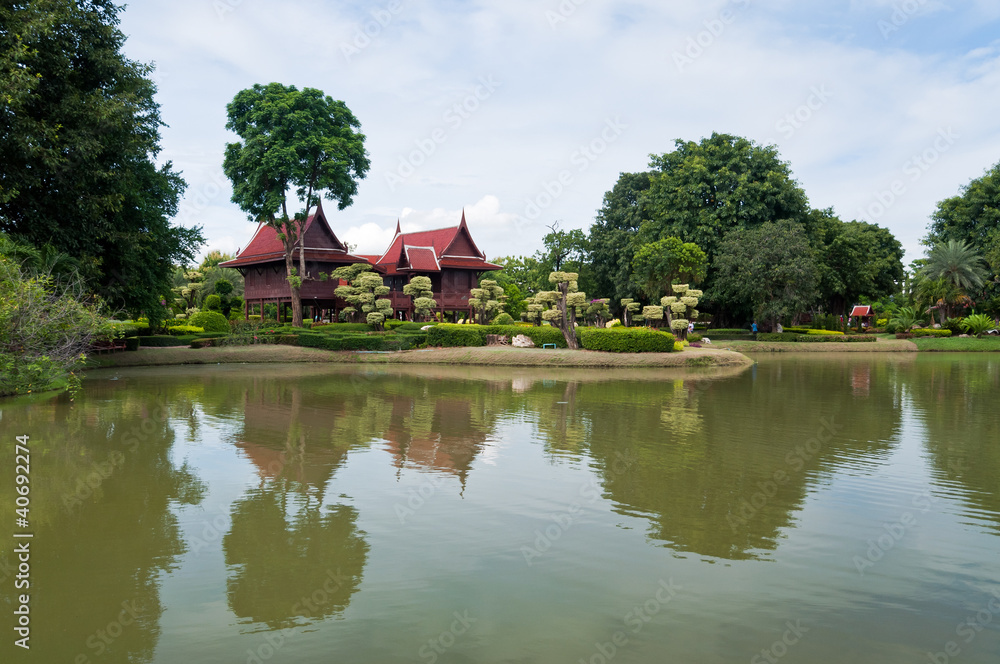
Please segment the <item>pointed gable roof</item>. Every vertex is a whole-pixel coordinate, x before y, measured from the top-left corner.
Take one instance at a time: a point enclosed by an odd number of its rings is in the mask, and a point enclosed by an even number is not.
[[[366,258],[350,254],[346,245],[339,240],[328,223],[320,203],[314,213],[306,219],[302,244],[306,260],[348,263],[366,262]],[[220,264],[221,267],[234,268],[280,260],[284,259],[284,246],[273,227],[261,222],[249,244],[232,260]],[[298,252],[293,253],[298,259]]]
[[[486,262],[484,253],[478,248],[469,231],[464,209],[460,223],[454,227],[407,233],[402,233],[398,219],[396,233],[385,253],[375,262],[376,266],[384,267],[392,273],[399,272],[437,272],[444,268],[473,269],[483,271],[499,270],[503,267]]]

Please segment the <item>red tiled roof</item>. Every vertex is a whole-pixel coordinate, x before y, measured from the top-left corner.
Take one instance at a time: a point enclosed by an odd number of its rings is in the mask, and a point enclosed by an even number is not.
[[[421,247],[404,245],[404,251],[406,255],[407,264],[411,270],[424,272],[429,271],[439,271],[440,267],[433,247]]]
[[[348,253],[347,248],[334,234],[326,219],[321,205],[314,214],[309,216],[304,226],[303,234],[305,241],[304,251],[306,260],[338,262],[347,264],[365,262],[365,258]],[[219,264],[223,267],[233,268],[276,261],[284,259],[284,246],[273,227],[260,222],[251,241],[238,255],[235,259]],[[294,256],[298,259],[298,252],[294,252]]]
[[[407,233],[401,233],[398,222],[396,234],[388,248],[374,263],[391,270],[386,274],[393,274],[397,272],[435,272],[444,267],[481,270],[485,271],[503,269],[499,266],[486,262],[485,257],[471,237],[463,210],[460,224],[454,227]]]
[[[861,317],[868,316],[872,315],[872,311],[870,306],[864,306],[858,305],[853,308],[850,317]]]

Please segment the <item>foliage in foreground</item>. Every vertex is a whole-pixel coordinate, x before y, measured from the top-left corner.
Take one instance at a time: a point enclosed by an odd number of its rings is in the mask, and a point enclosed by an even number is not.
[[[0,256],[0,396],[22,394],[50,389],[67,380],[71,390],[79,384],[73,372],[83,364],[86,350],[96,338],[113,334],[111,326],[94,305],[81,301],[79,289],[72,286],[57,286],[50,277],[27,274],[16,262]]]

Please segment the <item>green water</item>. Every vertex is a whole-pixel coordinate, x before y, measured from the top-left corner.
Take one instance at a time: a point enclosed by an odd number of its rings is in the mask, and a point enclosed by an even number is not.
[[[91,373],[75,404],[64,397],[0,403],[0,613],[0,662],[60,663],[565,662],[991,663],[1000,659],[1000,362],[988,355],[855,355],[761,357],[756,367],[730,372],[582,371],[438,368],[376,369],[250,365],[132,369]],[[14,448],[16,435],[30,435],[30,527],[15,528]],[[30,591],[30,651],[15,647],[18,595]],[[17,546],[30,540],[30,590],[15,591]]]

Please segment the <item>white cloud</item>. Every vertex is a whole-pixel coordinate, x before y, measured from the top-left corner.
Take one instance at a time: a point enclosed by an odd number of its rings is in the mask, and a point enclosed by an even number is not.
[[[849,219],[901,176],[908,160],[928,147],[939,129],[951,127],[961,138],[876,220],[896,233],[914,259],[935,203],[1000,159],[1000,119],[994,113],[1000,58],[988,23],[1000,15],[996,3],[968,0],[943,11],[929,0],[914,19],[884,40],[875,23],[894,3],[855,0],[850,7],[805,5],[784,0],[690,2],[587,0],[553,26],[545,13],[560,8],[557,0],[480,0],[472,4],[409,0],[360,52],[346,59],[343,49],[387,2],[355,7],[303,0],[275,4],[251,0],[232,2],[233,11],[219,17],[208,2],[180,0],[128,6],[123,16],[129,56],[158,64],[165,158],[173,159],[190,183],[185,206],[204,225],[212,247],[235,237],[237,246],[247,242],[254,229],[217,183],[224,144],[234,138],[225,131],[225,105],[240,88],[273,80],[316,87],[346,102],[362,122],[373,167],[351,208],[328,215],[337,235],[371,253],[383,251],[400,216],[405,230],[457,224],[463,203],[475,238],[487,255],[530,254],[540,247],[545,225],[559,219],[565,228],[587,227],[620,172],[645,169],[649,154],[670,151],[676,138],[697,140],[717,130],[777,145],[816,207],[832,207]],[[606,120],[618,117],[628,128],[583,168],[573,158],[600,134]],[[502,83],[456,123],[447,114],[476,90],[480,77],[491,77]],[[778,123],[807,104],[815,86],[825,86],[832,94],[790,133]],[[402,183],[387,180],[437,129],[445,133]],[[563,170],[573,176],[529,224],[522,221]],[[698,56],[680,70],[672,56],[691,45],[701,43]],[[715,22],[726,8],[735,14],[721,31]]]

